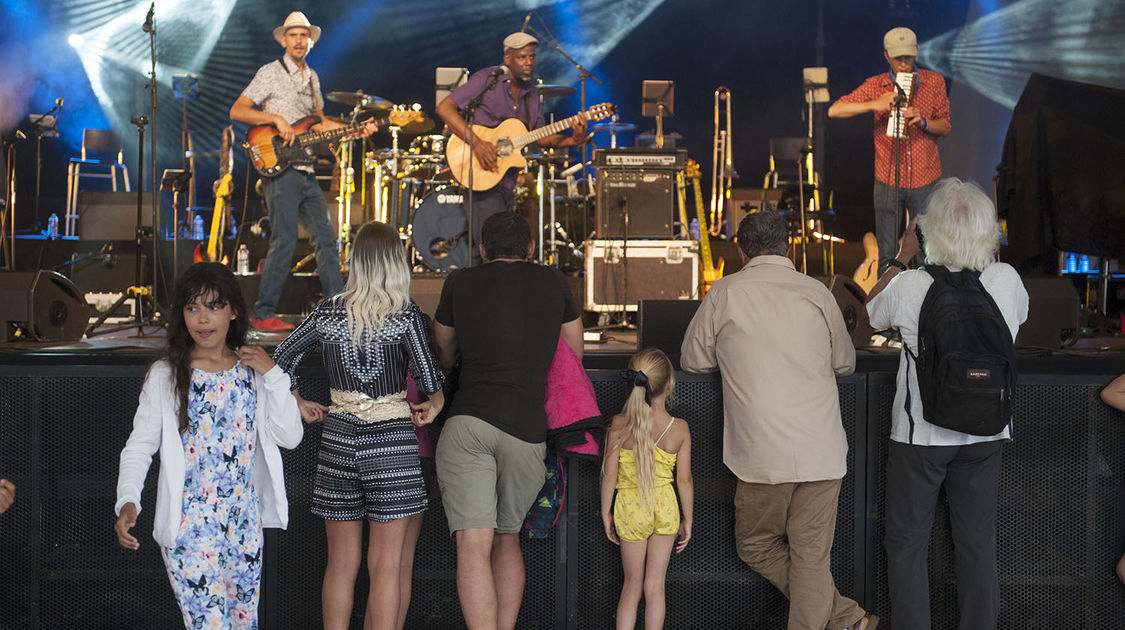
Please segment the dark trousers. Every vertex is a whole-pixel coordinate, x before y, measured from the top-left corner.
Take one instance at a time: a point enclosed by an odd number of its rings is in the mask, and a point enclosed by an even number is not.
[[[928,630],[932,627],[927,560],[929,544],[939,490],[944,485],[949,506],[960,617],[959,630],[995,630],[999,606],[999,585],[997,573],[997,503],[1003,441],[993,441],[963,446],[916,446],[890,441],[887,463],[887,484],[885,520],[889,586],[894,627],[912,630]]]
[[[513,191],[501,184],[485,191],[478,191],[473,193],[473,201],[471,222],[473,227],[472,232],[472,241],[471,254],[472,266],[479,266],[482,261],[479,248],[481,240],[481,230],[486,219],[496,213],[512,210]],[[464,189],[466,203],[468,191]]]
[[[911,218],[924,211],[927,200],[937,182],[913,189],[905,188],[898,189],[896,202],[896,189],[875,179],[873,191],[873,203],[875,215],[876,237],[878,249],[878,269],[880,277],[886,270],[890,261],[896,257],[898,252],[898,241],[905,226],[904,213],[908,210]],[[915,258],[915,263],[921,265],[923,257],[921,253]]]

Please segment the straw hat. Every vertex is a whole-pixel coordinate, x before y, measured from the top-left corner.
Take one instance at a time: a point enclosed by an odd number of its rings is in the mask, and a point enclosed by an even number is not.
[[[306,16],[301,11],[295,11],[289,14],[282,25],[274,29],[273,34],[278,43],[284,45],[283,39],[286,32],[289,28],[298,27],[303,27],[308,29],[310,33],[310,42],[315,43],[319,40],[321,33],[321,28],[311,24]]]

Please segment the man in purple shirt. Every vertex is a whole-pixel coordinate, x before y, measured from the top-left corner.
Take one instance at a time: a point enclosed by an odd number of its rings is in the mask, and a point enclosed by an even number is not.
[[[510,118],[517,118],[531,130],[545,125],[538,89],[532,79],[535,67],[537,39],[526,33],[516,32],[503,39],[504,66],[480,69],[438,105],[436,112],[458,137],[469,143],[469,126],[460,111],[486,89],[473,116],[473,125],[491,128]],[[498,185],[486,191],[474,193],[473,204],[472,256],[474,266],[480,262],[479,251],[476,246],[480,241],[481,227],[488,216],[512,209],[513,190],[517,176],[515,169],[505,173]],[[586,122],[582,120],[574,125],[572,138],[556,134],[540,139],[539,145],[545,147],[568,147],[580,145],[586,137]],[[495,144],[474,135],[472,142],[474,155],[485,170],[497,171],[497,155]],[[507,67],[489,89],[495,70]]]

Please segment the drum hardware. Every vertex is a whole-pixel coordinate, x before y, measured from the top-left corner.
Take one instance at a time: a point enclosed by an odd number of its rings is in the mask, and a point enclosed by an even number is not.
[[[733,166],[731,99],[730,89],[725,86],[719,86],[714,93],[714,109],[713,164],[711,182],[710,221],[708,226],[700,226],[700,230],[707,228],[710,235],[718,237],[722,234],[724,222],[728,222],[728,205],[733,178],[737,176]],[[736,226],[727,225],[727,235],[731,236]]]

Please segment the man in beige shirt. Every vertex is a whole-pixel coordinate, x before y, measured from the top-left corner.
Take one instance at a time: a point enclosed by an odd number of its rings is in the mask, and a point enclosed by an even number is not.
[[[737,236],[745,268],[714,283],[689,326],[682,346],[681,367],[687,372],[722,372],[724,405],[724,463],[739,479],[735,497],[735,534],[739,556],[791,600],[788,630],[874,630],[879,620],[837,592],[830,571],[830,555],[842,477],[846,474],[847,442],[841,420],[836,377],[853,373],[856,355],[836,300],[822,283],[797,271],[787,257],[788,227],[786,220],[774,211],[747,215],[739,226]]]

